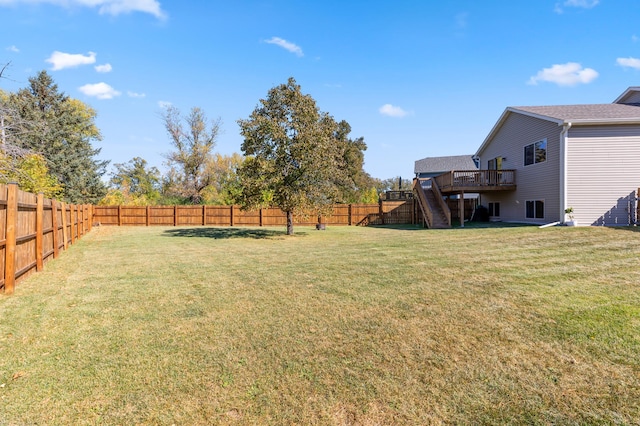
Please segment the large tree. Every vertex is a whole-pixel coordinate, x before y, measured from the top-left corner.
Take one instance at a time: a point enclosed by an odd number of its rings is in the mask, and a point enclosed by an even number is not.
[[[287,83],[272,88],[247,119],[238,121],[244,141],[241,148],[247,158],[239,170],[242,192],[241,197],[243,205],[249,209],[271,204],[287,213],[287,235],[293,234],[293,213],[322,213],[339,197],[341,185],[348,179],[345,170],[344,145],[337,140],[338,125],[330,115],[319,110],[314,99],[309,95],[303,94],[300,87],[292,77]]]
[[[73,99],[58,91],[58,88],[46,71],[41,71],[37,76],[29,79],[29,86],[9,95],[6,103],[16,112],[16,118],[11,124],[9,132],[13,132],[15,145],[41,155],[46,161],[49,172],[63,187],[63,198],[67,201],[77,203],[95,203],[105,195],[107,189],[101,179],[108,161],[100,161],[95,158],[101,150],[92,147],[92,142],[101,140],[101,135],[94,122],[96,115],[95,110],[78,100]]]
[[[0,90],[0,183],[17,182],[22,190],[34,193],[42,192],[47,197],[53,198],[62,195],[62,187],[53,175],[49,173],[46,160],[43,156],[21,147],[16,144],[20,139],[23,120],[16,111],[9,103],[9,94]]]
[[[167,180],[167,188],[170,193],[186,199],[193,204],[200,204],[203,200],[203,192],[212,182],[212,176],[207,166],[212,158],[212,151],[215,145],[220,129],[221,119],[209,121],[203,110],[197,107],[192,108],[189,115],[184,117],[176,107],[170,105],[162,114],[162,119],[173,146],[175,150],[166,154],[167,163],[170,168]]]
[[[343,203],[373,203],[377,202],[376,180],[369,175],[364,169],[364,151],[368,148],[363,137],[352,139],[349,136],[351,129],[350,124],[343,120],[338,123],[335,136],[338,143],[342,145],[343,158],[345,167],[346,176],[342,176],[342,180],[337,182],[340,188],[340,197],[337,201]]]
[[[114,164],[115,170],[112,174],[109,184],[110,188],[107,194],[99,203],[105,205],[121,204],[128,205],[157,205],[161,198],[161,175],[159,170],[155,167],[149,167],[146,160],[140,157],[136,157],[126,163],[118,163]]]
[[[207,166],[208,172],[211,176],[211,183],[204,191],[204,200],[206,204],[226,205],[233,205],[241,192],[241,187],[237,171],[245,159],[239,153],[234,153],[230,155],[224,155],[217,153],[212,156]]]

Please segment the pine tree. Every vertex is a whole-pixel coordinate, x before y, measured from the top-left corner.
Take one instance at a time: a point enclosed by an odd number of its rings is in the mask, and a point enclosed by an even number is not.
[[[19,138],[15,138],[16,145],[41,155],[46,159],[49,172],[63,187],[63,200],[75,203],[97,203],[106,193],[106,187],[101,178],[109,161],[100,161],[95,158],[101,150],[92,147],[92,142],[101,140],[101,135],[94,122],[96,115],[95,110],[78,100],[70,98],[60,91],[46,71],[41,71],[37,76],[29,79],[29,86],[9,95],[8,104],[19,114],[20,120],[12,130],[19,133]]]

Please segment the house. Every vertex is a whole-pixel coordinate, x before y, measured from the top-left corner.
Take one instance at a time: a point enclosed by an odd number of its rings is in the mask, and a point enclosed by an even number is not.
[[[482,193],[481,203],[489,208],[492,219],[540,224],[566,221],[565,208],[573,208],[575,219],[579,225],[628,225],[634,222],[636,191],[640,186],[640,87],[630,87],[611,104],[510,107],[506,109],[474,156],[482,169],[496,170],[513,169],[517,174],[517,187],[512,191]]]
[[[478,168],[477,164],[474,161],[473,155],[459,155],[455,156],[433,157],[424,158],[416,161],[415,160],[414,171],[416,178],[430,178],[454,170],[474,170]]]
[[[444,196],[450,200],[458,200],[459,218],[465,218],[465,200],[473,200],[474,207],[479,196],[477,189],[482,189],[479,185],[482,180],[476,163],[472,155],[457,155],[459,156],[429,157],[416,161],[414,167],[415,177],[413,191],[416,196],[420,210],[421,217],[427,227],[434,228],[447,228],[451,226],[451,213],[448,202],[443,201]]]

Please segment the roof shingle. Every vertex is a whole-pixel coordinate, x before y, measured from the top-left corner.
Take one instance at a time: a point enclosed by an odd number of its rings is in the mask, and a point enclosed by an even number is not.
[[[477,167],[471,155],[459,155],[458,156],[428,157],[415,161],[414,173],[442,173],[454,170],[475,170]]]
[[[544,116],[563,121],[590,120],[601,120],[640,119],[640,107],[626,104],[583,104],[579,105],[538,106],[530,106],[512,107],[512,109]]]

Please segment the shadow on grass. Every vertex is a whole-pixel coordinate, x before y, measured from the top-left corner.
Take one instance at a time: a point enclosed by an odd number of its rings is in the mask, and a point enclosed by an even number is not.
[[[616,229],[614,230],[619,230],[635,232],[640,232],[640,226],[613,226],[611,228]]]
[[[171,229],[164,231],[163,235],[173,237],[191,237],[202,238],[225,239],[237,238],[258,239],[280,238],[286,236],[286,232],[282,231],[267,229],[245,228],[235,228],[200,227],[196,228],[181,228]],[[293,235],[299,235],[299,233]]]
[[[373,228],[405,230],[418,230],[441,231],[445,231],[454,229],[458,230],[463,229],[488,229],[511,228],[528,227],[539,226],[530,224],[520,223],[492,222],[465,222],[464,228],[461,228],[459,221],[454,221],[451,228],[437,229],[430,229],[418,224],[400,224],[378,225],[369,225]]]
[[[487,228],[491,229],[508,228],[534,227],[536,227],[540,225],[533,224],[510,222],[486,222],[474,221],[472,222],[465,222],[464,228],[475,229],[483,229]],[[459,222],[455,221],[452,228],[462,229]]]

